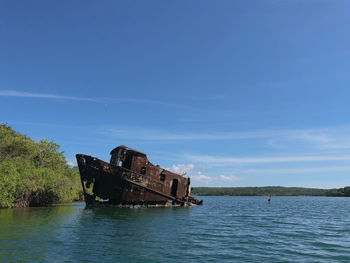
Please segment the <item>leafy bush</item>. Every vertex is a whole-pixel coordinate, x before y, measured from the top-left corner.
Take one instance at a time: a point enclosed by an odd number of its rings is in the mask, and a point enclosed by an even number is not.
[[[17,133],[8,125],[2,124],[0,127],[0,208],[9,207],[40,206],[83,199],[78,170],[69,167],[63,153],[59,151],[59,145],[51,141],[43,140],[36,142],[24,135]]]

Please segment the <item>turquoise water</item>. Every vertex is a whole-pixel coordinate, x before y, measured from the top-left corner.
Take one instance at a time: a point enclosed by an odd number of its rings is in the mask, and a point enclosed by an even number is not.
[[[203,197],[205,205],[189,208],[105,208],[85,209],[83,203],[44,208],[10,209],[0,210],[0,262],[6,262],[328,262],[350,262],[350,198],[308,197],[273,197],[270,206],[267,202],[267,197]]]

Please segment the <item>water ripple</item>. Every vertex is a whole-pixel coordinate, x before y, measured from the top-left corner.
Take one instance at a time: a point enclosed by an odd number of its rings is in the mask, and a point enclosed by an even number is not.
[[[55,207],[0,210],[0,262],[182,262],[344,262],[350,262],[350,220],[347,215],[350,210],[350,198],[302,197],[274,197],[270,206],[265,197],[204,197],[204,206],[188,208],[106,208],[86,209],[82,203]]]

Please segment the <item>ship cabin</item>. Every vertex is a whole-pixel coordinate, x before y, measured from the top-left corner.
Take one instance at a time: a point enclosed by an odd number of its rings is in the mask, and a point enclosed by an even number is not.
[[[176,198],[183,198],[191,195],[190,178],[186,178],[181,175],[172,172],[162,168],[158,165],[154,165],[148,161],[146,154],[138,151],[134,149],[129,148],[123,145],[121,145],[111,151],[111,155],[110,164],[125,168],[141,175],[152,179],[158,183],[162,184],[162,192],[163,192]]]

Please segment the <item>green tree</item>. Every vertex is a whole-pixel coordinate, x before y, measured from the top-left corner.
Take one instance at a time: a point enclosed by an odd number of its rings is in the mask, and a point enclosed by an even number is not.
[[[24,135],[17,133],[8,125],[2,124],[0,127],[0,208],[7,207],[37,206],[76,200],[81,200],[83,196],[79,176],[77,169],[70,168],[64,156],[64,152],[59,150],[60,146],[52,141],[44,140],[36,142]]]

